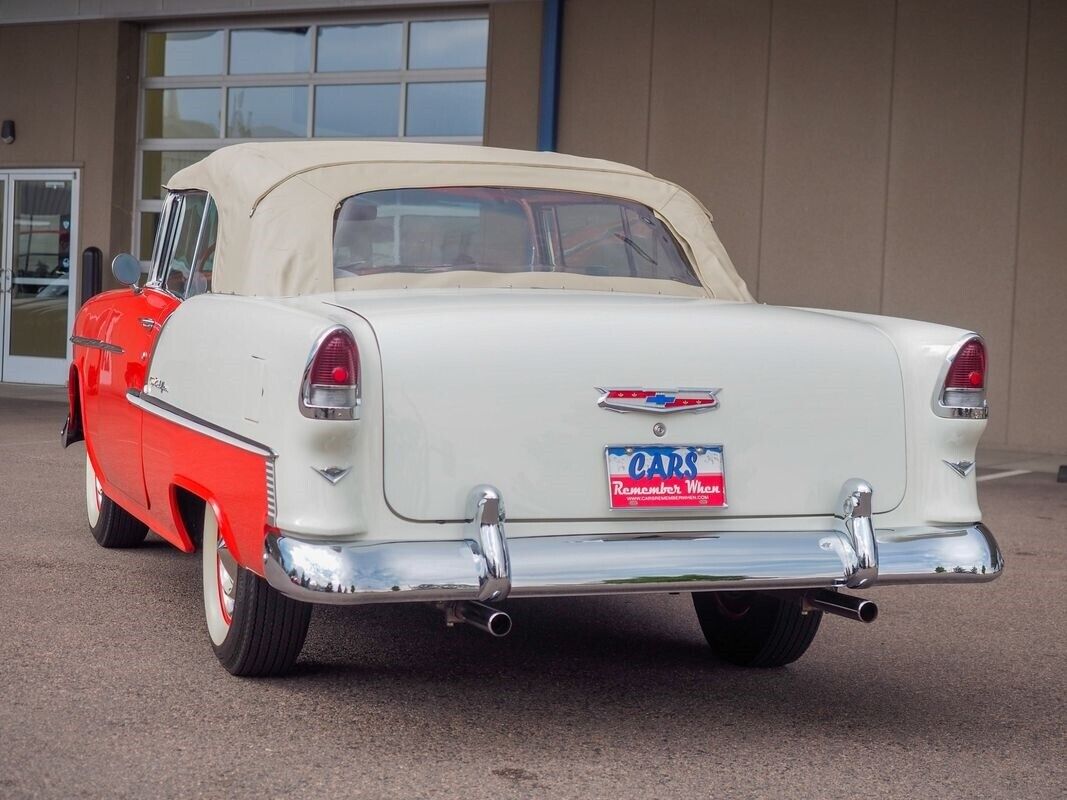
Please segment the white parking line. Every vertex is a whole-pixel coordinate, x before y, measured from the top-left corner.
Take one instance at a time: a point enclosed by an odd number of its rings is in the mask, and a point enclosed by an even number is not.
[[[1028,474],[1030,474],[1032,470],[1015,469],[1017,470],[1012,470],[979,476],[976,480],[980,482]]]

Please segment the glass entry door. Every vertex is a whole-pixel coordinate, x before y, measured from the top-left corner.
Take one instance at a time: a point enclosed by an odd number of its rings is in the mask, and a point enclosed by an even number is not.
[[[0,381],[62,385],[66,381],[69,355],[69,340],[77,292],[73,268],[77,245],[77,216],[78,174],[71,170],[0,171],[0,245],[2,249],[0,293],[0,339]]]

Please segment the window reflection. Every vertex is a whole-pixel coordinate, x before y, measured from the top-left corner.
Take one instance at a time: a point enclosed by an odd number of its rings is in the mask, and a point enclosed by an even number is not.
[[[286,138],[307,136],[307,86],[290,87],[267,87],[233,88],[229,89],[227,135],[236,138]]]
[[[316,89],[314,135],[320,137],[395,137],[398,133],[400,88],[398,84],[381,85],[355,85],[321,86]]]
[[[221,90],[213,89],[150,89],[145,91],[144,106],[144,138],[217,138],[220,134]]]
[[[409,65],[410,69],[477,68],[486,66],[488,31],[488,19],[468,19],[464,20],[452,20],[413,22],[410,27],[410,44]]]
[[[402,68],[402,45],[403,25],[398,23],[386,24],[329,26],[319,27],[317,49],[317,69],[322,72],[378,70],[393,70]]]
[[[191,31],[153,32],[146,35],[146,63],[148,76],[177,76],[223,74],[223,31]]]
[[[209,151],[147,151],[143,153],[142,166],[142,199],[163,199],[167,193],[163,187],[177,171],[198,161],[205,157]]]
[[[310,28],[306,27],[236,30],[231,33],[230,48],[230,74],[302,73],[310,71]]]
[[[66,354],[66,332],[71,256],[71,181],[15,181],[12,238],[12,280],[8,351],[9,355],[63,358]]]
[[[455,83],[429,83],[409,84],[408,89],[406,117],[406,133],[410,136],[482,136],[483,129],[485,84],[481,82],[459,82]]]

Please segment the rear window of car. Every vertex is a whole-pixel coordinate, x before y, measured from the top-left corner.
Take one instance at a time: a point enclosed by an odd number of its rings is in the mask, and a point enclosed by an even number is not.
[[[451,187],[376,191],[355,195],[341,202],[334,213],[334,281],[366,275],[466,271],[497,273],[551,272],[615,278],[626,277],[672,280],[691,285],[701,285],[678,243],[663,222],[646,206],[626,200],[585,193],[527,188],[477,187]]]

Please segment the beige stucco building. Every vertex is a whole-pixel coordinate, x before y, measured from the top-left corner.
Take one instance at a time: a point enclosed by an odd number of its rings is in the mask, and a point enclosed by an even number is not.
[[[198,154],[236,139],[311,136],[364,136],[472,142],[600,156],[634,164],[686,185],[713,211],[720,235],[756,297],[770,303],[841,308],[946,322],[983,331],[991,351],[991,422],[985,443],[1051,452],[1067,450],[1067,356],[1062,345],[1067,289],[1067,3],[1050,0],[614,0],[507,0],[485,4],[248,0],[0,0],[0,119],[14,122],[14,142],[0,145],[0,197],[5,273],[2,380],[55,381],[55,344],[33,348],[68,323],[81,292],[81,250],[98,246],[106,260],[126,249],[145,254],[159,204],[158,184]],[[551,75],[558,52],[558,94]]]

